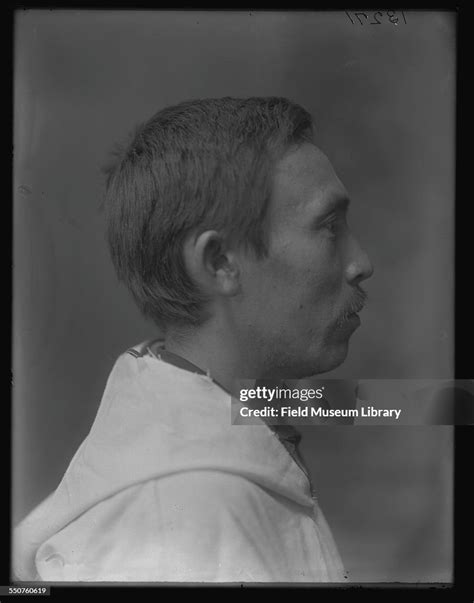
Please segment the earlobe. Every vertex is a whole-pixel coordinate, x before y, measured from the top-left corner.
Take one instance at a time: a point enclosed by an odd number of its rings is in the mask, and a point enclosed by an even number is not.
[[[235,262],[235,258],[233,254],[229,254],[231,257],[226,256],[226,260],[216,272],[216,278],[221,295],[231,296],[236,295],[240,290],[240,286],[239,269]]]
[[[216,293],[225,296],[232,296],[238,293],[240,289],[239,269],[235,253],[227,247],[224,239],[220,238],[219,240],[215,239],[213,243],[213,247],[209,250],[209,267],[215,279]]]

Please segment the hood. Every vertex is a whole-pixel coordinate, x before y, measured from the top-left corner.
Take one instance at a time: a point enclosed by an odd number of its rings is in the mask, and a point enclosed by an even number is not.
[[[103,500],[133,485],[179,472],[205,469],[238,474],[301,505],[310,507],[314,505],[307,477],[272,431],[262,422],[251,425],[231,425],[231,397],[207,376],[193,373],[149,355],[135,357],[125,352],[116,362],[110,375],[92,428],[72,459],[57,489],[25,518],[13,531],[13,573],[18,580],[36,580],[35,555],[41,545],[89,509]]]

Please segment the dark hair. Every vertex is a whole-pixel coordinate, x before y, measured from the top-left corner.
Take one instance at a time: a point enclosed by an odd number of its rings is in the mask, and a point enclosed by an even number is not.
[[[284,98],[273,97],[240,99],[227,98],[188,101],[161,110],[136,130],[129,144],[116,153],[115,162],[105,169],[107,175],[105,201],[108,240],[111,254],[118,276],[129,288],[142,312],[163,329],[168,325],[199,325],[205,320],[204,308],[206,300],[186,271],[182,252],[185,239],[191,234],[214,229],[242,244],[259,258],[264,257],[267,252],[265,217],[271,193],[273,170],[276,162],[291,146],[312,140],[312,117],[301,107]]]

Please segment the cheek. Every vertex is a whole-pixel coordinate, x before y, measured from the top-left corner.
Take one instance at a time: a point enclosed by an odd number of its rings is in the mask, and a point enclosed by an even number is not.
[[[292,244],[282,245],[279,251],[252,268],[243,282],[243,288],[252,311],[271,322],[273,316],[277,314],[281,317],[288,315],[304,316],[305,312],[312,313],[317,309],[325,316],[329,317],[336,308],[342,286],[342,264],[336,248],[332,243],[326,241],[316,246],[314,241],[301,238],[298,245]]]
[[[338,274],[338,270],[328,270],[326,266],[314,266],[297,269],[279,270],[278,278],[262,279],[261,297],[256,305],[255,310],[262,322],[268,323],[274,328],[275,320],[278,321],[279,330],[285,332],[290,328],[294,336],[296,329],[303,339],[305,335],[311,338],[325,330],[338,314],[340,310],[340,302],[341,280]]]
[[[341,264],[338,257],[331,254],[326,254],[322,256],[320,254],[315,261],[306,261],[299,269],[289,268],[286,279],[288,292],[292,292],[294,298],[300,298],[300,305],[307,306],[311,308],[318,307],[322,310],[326,308],[330,311],[338,302],[343,284],[343,277]]]
[[[308,283],[310,283],[315,302],[322,305],[329,304],[334,304],[339,298],[342,287],[343,280],[341,275],[341,271],[338,263],[334,263],[330,265],[319,266],[319,269],[311,274],[307,274]]]

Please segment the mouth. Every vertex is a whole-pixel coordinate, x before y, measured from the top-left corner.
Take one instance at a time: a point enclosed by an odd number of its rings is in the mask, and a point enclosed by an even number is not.
[[[345,314],[339,322],[339,325],[344,328],[344,326],[349,327],[356,327],[360,325],[361,324],[361,320],[358,314],[359,310],[355,311],[352,311]]]
[[[364,304],[362,303],[355,307],[355,309],[351,312],[349,313],[350,317],[352,315],[356,315],[360,313],[364,307]]]
[[[364,304],[360,304],[354,308],[351,308],[351,311],[346,314],[347,317],[350,318],[356,317],[359,318],[358,314],[361,312],[364,307]]]
[[[348,306],[338,322],[340,326],[345,325],[358,326],[361,322],[360,318],[358,314],[364,308],[367,297],[367,295],[363,290],[358,290],[356,297],[352,299],[352,302]]]
[[[355,312],[348,315],[348,320],[355,321],[359,323],[361,322],[360,318],[358,314],[358,313]]]

